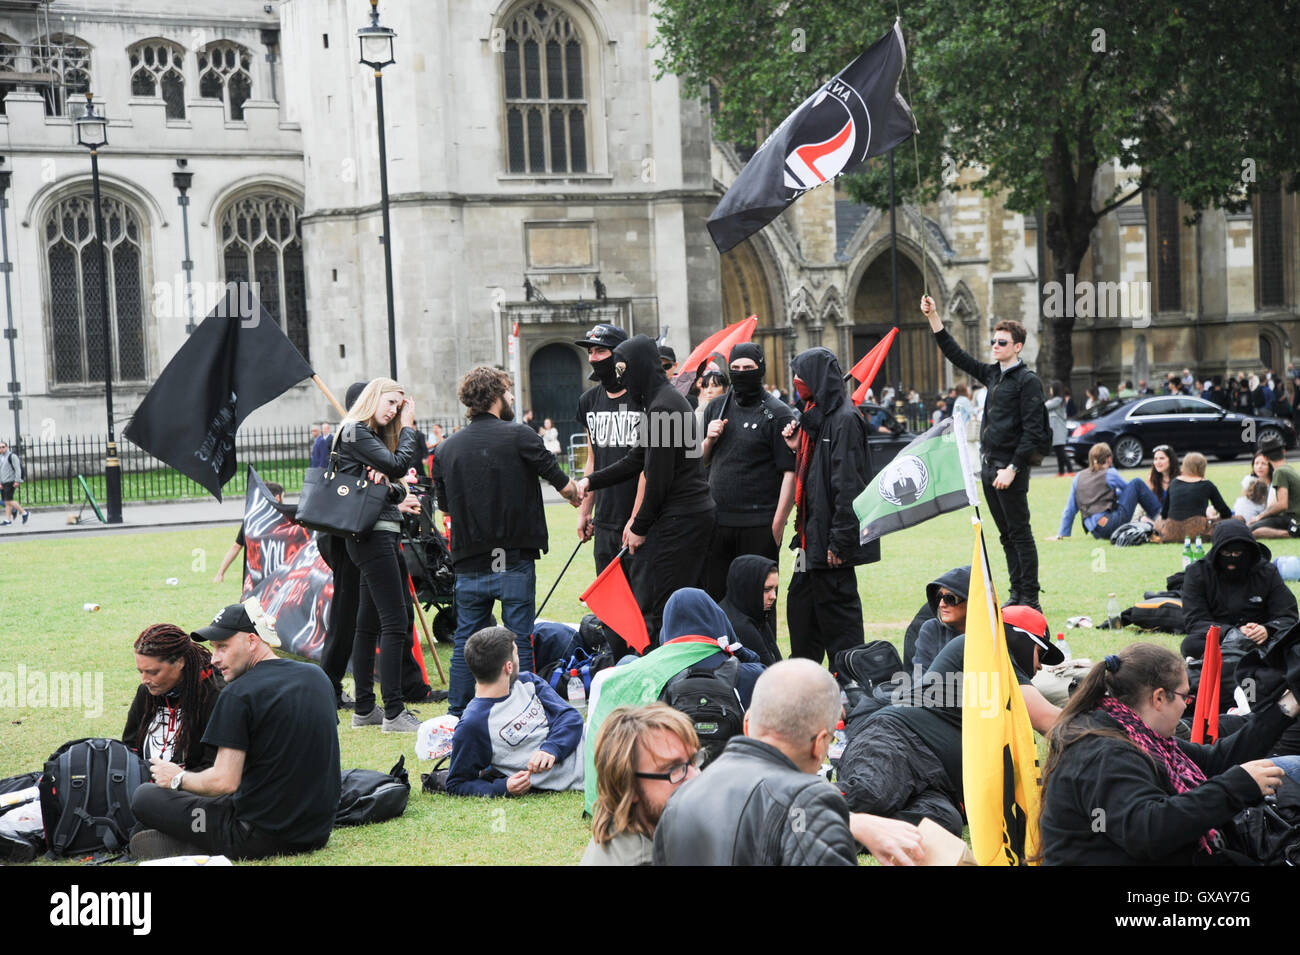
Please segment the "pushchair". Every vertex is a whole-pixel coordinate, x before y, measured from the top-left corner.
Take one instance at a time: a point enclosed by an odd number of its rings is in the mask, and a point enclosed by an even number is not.
[[[432,488],[427,478],[422,478],[411,488],[421,498],[421,513],[417,516],[406,515],[403,521],[402,548],[416,592],[416,598],[424,609],[437,608],[431,627],[434,638],[440,642],[451,642],[456,626],[456,612],[454,596],[455,578],[448,541],[432,522],[433,502]]]

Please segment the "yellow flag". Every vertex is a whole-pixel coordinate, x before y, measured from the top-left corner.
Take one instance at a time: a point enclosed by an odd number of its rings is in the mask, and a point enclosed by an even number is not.
[[[963,787],[973,853],[979,865],[1020,865],[1039,852],[1038,828],[1040,777],[1033,728],[1011,664],[998,605],[988,567],[980,523],[976,519],[965,642],[962,731]]]

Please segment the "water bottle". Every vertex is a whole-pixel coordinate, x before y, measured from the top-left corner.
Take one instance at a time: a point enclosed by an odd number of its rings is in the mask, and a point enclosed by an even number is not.
[[[828,760],[837,763],[842,755],[847,744],[845,729],[845,724],[843,720],[839,720],[833,735],[833,739],[828,749],[827,756]]]
[[[579,670],[575,668],[570,670],[567,688],[567,695],[569,704],[585,716],[586,708],[586,689]]]
[[[1193,559],[1193,554],[1191,541],[1190,537],[1185,537],[1182,555],[1182,567],[1184,571],[1189,567]]]
[[[1202,538],[1199,534],[1195,540],[1193,552],[1193,559],[1198,560],[1203,559],[1205,555],[1205,552]]]
[[[1062,632],[1058,632],[1056,638],[1059,648],[1063,654],[1065,662],[1071,660],[1071,651],[1067,641],[1066,641]]]
[[[1121,612],[1119,602],[1115,593],[1108,593],[1106,613],[1108,628],[1113,630],[1121,628]]]

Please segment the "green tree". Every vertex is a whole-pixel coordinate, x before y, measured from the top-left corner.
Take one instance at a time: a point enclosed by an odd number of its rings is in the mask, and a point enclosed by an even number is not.
[[[898,157],[899,200],[930,201],[944,188],[957,189],[952,172],[967,165],[986,171],[980,185],[987,193],[1005,192],[1008,208],[1025,213],[1046,209],[1045,234],[1057,282],[1078,270],[1099,219],[1143,191],[1157,186],[1174,192],[1194,208],[1242,208],[1264,178],[1281,176],[1295,189],[1300,161],[1300,80],[1297,76],[1296,24],[1300,22],[1300,0],[1272,0],[1246,5],[1218,0],[994,0],[964,5],[945,0],[912,0],[903,19],[910,63],[902,89],[917,115],[921,182],[916,183],[906,145]],[[752,143],[892,25],[896,3],[831,0],[814,4],[752,0],[659,0],[656,11],[662,55],[658,67],[681,75],[692,92],[715,86],[720,101],[716,132],[723,139]],[[1051,377],[1069,381],[1073,365],[1071,316],[1043,316],[1045,368]],[[889,204],[888,166],[877,159],[844,183],[854,199],[881,207]],[[1125,191],[1102,193],[1097,172],[1114,159],[1141,170],[1140,179]]]

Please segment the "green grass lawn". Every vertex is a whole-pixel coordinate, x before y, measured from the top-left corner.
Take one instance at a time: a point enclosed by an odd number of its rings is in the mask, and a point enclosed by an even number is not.
[[[130,644],[147,624],[172,621],[190,630],[208,622],[217,610],[240,597],[236,573],[219,586],[211,578],[237,527],[6,542],[0,580],[0,673],[82,673],[102,689],[102,707],[83,697],[80,707],[51,708],[31,701],[0,701],[0,777],[38,769],[49,754],[66,740],[90,736],[119,736],[137,681]],[[345,714],[339,732],[343,766],[386,770],[405,752],[414,788],[404,817],[376,827],[337,830],[326,850],[282,861],[292,864],[418,863],[576,863],[588,838],[579,794],[532,795],[518,800],[477,800],[420,794],[418,772],[429,767],[414,760],[413,737],[382,734],[377,728],[352,730]],[[1127,608],[1147,590],[1163,589],[1166,576],[1181,569],[1181,548],[1170,544],[1118,549],[1083,535],[1076,522],[1073,539],[1049,544],[1041,539],[1055,533],[1070,481],[1050,477],[1031,480],[1030,500],[1041,563],[1042,603],[1053,631],[1063,630],[1065,618],[1083,613],[1101,621],[1109,591]],[[904,628],[924,599],[924,584],[948,569],[971,561],[973,542],[969,509],[882,539],[882,562],[858,570],[868,640],[886,638],[900,646]],[[576,512],[565,504],[548,507],[552,549],[537,565],[538,601],[545,595],[576,544]],[[590,546],[586,544],[544,611],[548,619],[577,621],[584,612],[576,597],[594,577]],[[1066,635],[1074,655],[1094,658],[1142,638],[1136,631],[1073,630]],[[1211,466],[1209,475],[1231,503],[1249,463]],[[1005,562],[989,519],[989,548],[998,587],[1005,587]],[[1300,540],[1269,542],[1274,554],[1300,554]],[[419,707],[424,719],[445,712],[445,705]],[[787,586],[791,557],[782,555],[782,587]],[[1158,634],[1150,639],[1175,648],[1179,638]],[[787,649],[782,592],[779,637]],[[444,669],[449,666],[450,647],[439,647]],[[88,601],[103,606],[97,614],[82,611]]]

